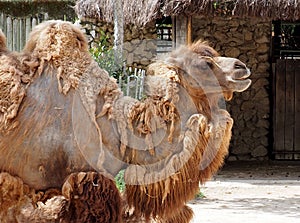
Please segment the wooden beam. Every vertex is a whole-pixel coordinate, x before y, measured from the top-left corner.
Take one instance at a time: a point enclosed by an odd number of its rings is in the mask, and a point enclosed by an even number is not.
[[[190,16],[188,16],[187,21],[187,35],[186,39],[187,41],[187,45],[191,45],[192,43],[192,17]]]

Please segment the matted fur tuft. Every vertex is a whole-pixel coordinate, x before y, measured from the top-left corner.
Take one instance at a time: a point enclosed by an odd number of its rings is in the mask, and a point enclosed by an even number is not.
[[[69,201],[69,205],[67,213],[64,214],[63,218],[64,222],[90,222],[113,223],[119,223],[122,221],[123,213],[121,197],[119,192],[113,180],[109,179],[98,173],[94,172],[83,172],[79,173],[71,174],[66,180],[62,188],[62,193]]]

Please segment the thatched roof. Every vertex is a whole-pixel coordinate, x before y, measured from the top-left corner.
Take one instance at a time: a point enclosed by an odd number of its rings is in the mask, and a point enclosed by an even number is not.
[[[225,16],[252,17],[258,17],[275,20],[279,19],[286,20],[296,20],[300,19],[300,0],[134,0],[123,0],[124,18],[125,23],[130,23],[142,26],[156,19],[166,16],[171,16],[181,14],[189,15],[214,16],[218,15]],[[80,17],[93,18],[102,21],[113,22],[113,0],[77,0],[75,10]]]
[[[73,7],[75,4],[75,0],[0,0],[0,12],[14,17],[25,17],[38,14],[45,13],[47,12],[49,14],[49,18],[62,18],[63,15],[67,15],[68,19],[74,19],[76,15],[75,14]]]

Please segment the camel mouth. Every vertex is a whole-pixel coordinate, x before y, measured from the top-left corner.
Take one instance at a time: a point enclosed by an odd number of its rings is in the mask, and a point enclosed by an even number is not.
[[[233,74],[233,78],[232,76],[227,76],[227,78],[226,78],[229,84],[228,88],[235,92],[242,92],[249,88],[252,82],[249,78],[251,74],[250,70],[247,68],[248,69],[244,69],[241,73],[241,71],[237,71]]]
[[[250,69],[246,68],[247,69],[239,69],[234,72],[232,76],[232,79],[235,80],[244,80],[248,78],[249,76],[250,78],[251,73]]]

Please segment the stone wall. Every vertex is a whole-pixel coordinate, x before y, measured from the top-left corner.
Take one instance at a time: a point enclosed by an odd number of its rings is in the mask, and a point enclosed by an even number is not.
[[[142,29],[134,25],[126,25],[124,32],[124,37],[123,56],[125,61],[127,65],[136,67],[141,68],[145,68],[156,56],[156,50],[157,46],[156,42],[157,36],[156,32],[155,23],[151,23],[146,27]],[[86,34],[88,35],[89,41],[91,47],[97,47],[100,39],[100,35],[103,35],[103,33],[108,36],[108,40],[112,47],[114,36],[113,38],[114,33],[113,24],[108,24],[104,22],[98,22],[92,19],[83,19],[81,20],[81,24],[85,30]]]
[[[211,18],[205,18],[195,17],[193,20],[193,40],[201,39],[209,41],[210,45],[216,49],[221,55],[238,58],[247,64],[252,73],[251,77],[252,81],[251,87],[242,93],[236,93],[232,101],[227,104],[227,107],[235,121],[233,128],[233,135],[231,143],[229,160],[263,160],[268,159],[268,154],[270,130],[270,62],[269,64],[271,29],[271,22],[258,20],[254,18],[244,20],[242,19],[234,19],[217,17]]]

